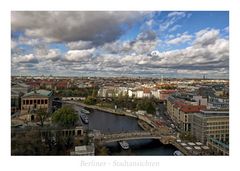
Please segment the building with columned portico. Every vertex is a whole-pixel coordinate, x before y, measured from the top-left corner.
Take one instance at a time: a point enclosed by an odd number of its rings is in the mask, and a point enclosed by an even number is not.
[[[22,96],[21,101],[21,113],[20,118],[21,118],[28,121],[35,121],[37,116],[36,115],[35,111],[38,109],[43,108],[41,109],[46,109],[46,112],[51,113],[52,109],[53,92],[52,91],[44,90],[34,90]]]

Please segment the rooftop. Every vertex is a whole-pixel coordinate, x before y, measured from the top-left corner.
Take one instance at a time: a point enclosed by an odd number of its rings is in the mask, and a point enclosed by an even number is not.
[[[11,84],[12,87],[17,87],[28,88],[30,86],[26,84],[25,83],[15,82],[14,83],[14,80]]]
[[[229,117],[229,111],[216,111],[204,110],[199,111],[201,112],[195,113],[193,114],[199,117],[209,118],[212,117]]]
[[[193,105],[186,105],[182,107],[181,106],[180,110],[186,113],[191,113],[198,112],[203,109],[206,109],[206,106],[202,105],[195,106]]]
[[[39,89],[41,90],[35,90],[25,94],[23,97],[29,97],[27,96],[37,95],[49,97],[52,95],[52,91],[45,90]]]
[[[87,145],[79,146],[75,146],[75,151],[70,152],[71,155],[94,155],[95,151],[94,145],[93,144],[91,145]]]
[[[228,116],[229,115],[229,111],[227,110],[202,110],[199,112],[203,115],[210,116]]]

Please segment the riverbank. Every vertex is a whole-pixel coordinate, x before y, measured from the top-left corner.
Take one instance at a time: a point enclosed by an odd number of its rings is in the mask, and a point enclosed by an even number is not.
[[[147,131],[159,131],[164,134],[167,135],[167,134],[171,134],[171,130],[167,127],[162,125],[160,126],[155,122],[154,118],[146,115],[132,113],[123,111],[115,110],[107,108],[101,107],[94,105],[87,105],[83,103],[74,101],[64,101],[69,104],[79,105],[79,106],[88,108],[105,112],[118,115],[132,117],[142,121],[145,123],[147,123],[151,129]]]
[[[155,126],[154,123],[149,119],[150,118],[143,115],[137,114],[139,115],[130,112],[120,111],[118,110],[120,109],[115,110],[111,109],[98,106],[94,105],[88,105],[81,102],[71,101],[65,101],[65,103],[78,105],[84,107],[96,110],[103,111],[109,113],[115,114],[118,115],[127,116],[135,118],[142,120],[146,122],[153,127],[156,128],[156,124]]]
[[[83,103],[74,101],[65,101],[65,103],[79,106],[84,107],[91,109],[108,113],[121,116],[127,116],[138,119],[138,124],[140,127],[146,131],[154,132],[155,131],[162,132],[164,136],[165,137],[160,140],[161,143],[166,145],[169,144],[173,145],[175,147],[180,150],[183,154],[188,155],[189,155],[189,152],[182,147],[177,143],[175,142],[176,138],[174,135],[170,135],[171,133],[170,129],[168,127],[160,125],[159,127],[154,121],[154,118],[150,116],[146,115],[142,115],[138,114],[121,111],[119,111],[94,105],[87,105]]]
[[[138,124],[143,130],[148,131],[152,131],[153,129],[153,127],[152,127],[148,124],[145,122],[141,120],[138,120]]]

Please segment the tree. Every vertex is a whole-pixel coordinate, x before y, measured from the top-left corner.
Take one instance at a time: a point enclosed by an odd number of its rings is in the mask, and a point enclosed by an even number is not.
[[[92,97],[93,96],[88,96],[84,101],[85,104],[91,105],[95,105],[97,101],[96,98]]]
[[[92,97],[96,98],[98,93],[99,92],[95,89],[93,89],[92,92]]]
[[[153,103],[148,103],[147,109],[146,109],[148,113],[154,114],[156,111],[154,106]]]
[[[40,132],[31,130],[27,132],[22,134],[20,133],[12,134],[11,137],[11,154],[14,155],[45,155],[49,154],[49,150],[47,146],[46,145],[42,143],[41,138]]]
[[[156,112],[153,99],[149,99],[145,98],[143,100],[142,98],[139,102],[138,100],[137,107],[138,110],[143,110],[147,111],[147,113],[155,114],[154,113]]]
[[[79,117],[78,116],[75,112],[74,109],[69,106],[65,106],[61,108],[54,112],[52,117],[52,121],[57,124],[64,127],[69,127],[74,126],[76,122],[77,122]]]
[[[36,111],[37,116],[39,119],[41,123],[41,127],[43,127],[44,123],[44,122],[48,116],[48,113],[46,109],[42,108],[38,109]]]
[[[102,145],[97,141],[95,143],[95,155],[100,155],[101,156],[110,154],[109,153],[109,149],[106,147]]]

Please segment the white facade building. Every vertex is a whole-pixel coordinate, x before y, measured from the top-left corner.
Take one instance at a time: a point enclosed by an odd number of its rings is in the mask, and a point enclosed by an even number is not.
[[[152,96],[158,99],[160,99],[160,90],[152,90],[151,93]]]
[[[143,90],[137,90],[136,93],[136,98],[143,98],[144,96],[143,97],[143,93],[144,95]]]
[[[203,105],[207,106],[208,102],[207,103],[207,98],[203,98],[202,96],[193,96],[193,98],[198,104],[199,105]]]

